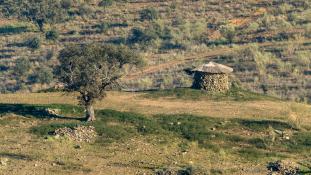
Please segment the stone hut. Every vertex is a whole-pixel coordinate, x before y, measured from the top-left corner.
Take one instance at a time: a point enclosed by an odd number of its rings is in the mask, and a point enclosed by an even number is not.
[[[227,66],[220,64],[219,64],[212,62],[207,63],[209,64],[205,64],[200,66],[193,70],[194,74],[194,79],[193,88],[200,89],[213,92],[224,92],[228,91],[230,87],[229,84],[229,78],[228,74],[229,74],[234,71],[233,70],[233,69]]]

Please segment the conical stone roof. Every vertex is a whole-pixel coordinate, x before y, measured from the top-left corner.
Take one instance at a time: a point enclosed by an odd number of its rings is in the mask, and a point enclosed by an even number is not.
[[[233,70],[231,67],[230,67],[220,64],[213,62],[209,62],[208,64],[204,64],[194,69],[193,71],[198,72],[210,73],[217,74],[228,74],[234,71]]]

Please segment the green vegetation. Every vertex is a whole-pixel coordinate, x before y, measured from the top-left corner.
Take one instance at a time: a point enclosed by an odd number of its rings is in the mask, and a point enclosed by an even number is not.
[[[55,75],[64,85],[64,89],[69,92],[78,92],[79,94],[78,99],[81,105],[85,107],[86,111],[86,121],[94,121],[95,117],[93,105],[95,102],[104,98],[108,89],[112,87],[119,87],[118,81],[124,73],[123,68],[126,66],[139,66],[143,65],[143,60],[134,52],[126,47],[110,45],[103,45],[92,43],[93,44],[81,45],[75,45],[69,46],[60,51],[58,61],[59,59],[60,65],[56,68]]]
[[[26,19],[33,22],[34,23],[39,27],[40,31],[44,31],[44,25],[48,23],[54,23],[63,21],[65,17],[66,19],[65,11],[62,7],[62,5],[59,0],[56,2],[52,0],[42,0],[38,1],[34,0],[25,0],[21,1],[16,1],[0,2],[1,8],[2,13],[6,16],[10,17],[11,16],[16,17],[20,19]]]
[[[55,30],[49,30],[51,31],[47,31],[45,35],[47,40],[54,40],[54,41],[58,39],[59,37],[59,33]]]
[[[112,5],[114,1],[115,0],[101,0],[98,5],[100,6],[107,7]]]
[[[15,63],[14,72],[15,74],[21,78],[26,75],[27,75],[27,74],[31,68],[31,64],[29,60],[25,58],[19,58],[21,59],[17,59]]]
[[[41,84],[50,84],[53,80],[53,74],[51,69],[46,67],[42,67],[38,69],[34,74],[32,78],[33,78],[33,82],[34,81]]]
[[[26,26],[21,26],[10,25],[6,26],[1,26],[0,29],[0,35],[14,34],[18,34],[21,33],[26,32],[28,31],[28,27]]]
[[[25,41],[24,41],[23,45],[29,48],[34,49],[39,49],[41,45],[41,41],[39,37],[32,37],[34,38],[30,38]]]
[[[151,20],[149,21],[154,20],[158,19],[158,13],[156,9],[152,8],[147,8],[149,9],[144,9],[139,12],[140,14],[140,20],[142,21],[149,20]]]
[[[237,154],[247,161],[258,161],[265,159],[287,157],[289,153],[296,153],[300,154],[307,153],[311,144],[311,134],[307,131],[294,129],[291,125],[285,122],[269,120],[227,119],[207,117],[202,117],[190,115],[157,115],[152,117],[148,117],[140,114],[125,112],[120,112],[112,110],[102,110],[97,112],[97,121],[90,123],[80,123],[79,121],[62,123],[57,122],[53,122],[49,124],[33,127],[31,131],[40,136],[46,136],[57,128],[66,127],[74,127],[78,125],[91,125],[95,127],[99,135],[96,143],[105,144],[115,142],[124,141],[138,135],[157,135],[167,140],[167,142],[175,137],[178,137],[186,140],[179,146],[185,151],[190,148],[187,145],[191,142],[197,142],[202,149],[211,149],[217,152],[224,150],[231,154]],[[270,134],[265,134],[270,132],[271,128],[276,130],[296,132],[288,141],[280,135],[276,137],[280,137],[272,141]],[[63,106],[62,109],[67,113],[71,111],[75,111],[73,107],[69,106]],[[53,105],[48,108],[61,107]],[[247,132],[247,135],[240,134]]]
[[[219,93],[213,92],[213,93],[200,90],[193,89],[187,88],[181,88],[164,90],[154,91],[150,91],[145,94],[144,97],[151,98],[155,98],[172,97],[180,99],[189,100],[200,100],[204,99],[220,101],[226,100],[243,101],[265,100],[277,100],[277,98],[256,93],[236,87],[232,87],[228,92],[224,93]]]
[[[304,102],[310,102],[308,73],[310,68],[309,53],[310,47],[308,43],[310,39],[310,4],[305,0],[297,2],[291,1],[270,2],[221,1],[217,3],[210,1],[191,1],[187,3],[181,3],[173,1],[166,2],[162,1],[131,2],[123,0],[76,1],[72,0],[44,1],[40,0],[33,6],[34,0],[20,1],[0,1],[1,13],[4,18],[0,34],[3,38],[2,50],[0,57],[6,70],[1,72],[1,77],[7,77],[6,85],[1,86],[2,92],[10,92],[24,89],[37,90],[37,81],[20,81],[14,74],[11,58],[22,57],[30,58],[35,63],[30,72],[35,71],[39,67],[54,67],[58,62],[52,59],[41,61],[52,47],[55,55],[65,46],[72,43],[104,42],[116,45],[127,45],[138,52],[145,56],[148,65],[161,64],[146,75],[142,73],[129,81],[125,78],[121,81],[130,89],[142,90],[149,89],[180,87],[186,87],[190,85],[189,81],[182,81],[190,79],[182,70],[211,60],[234,68],[236,78],[240,80],[242,85],[252,91],[265,93],[281,98]],[[40,48],[37,43],[29,47],[24,42],[30,36],[40,36]],[[170,64],[170,60],[176,63],[169,69],[161,65]],[[43,33],[37,34],[36,26],[41,30],[47,30]],[[135,74],[140,71],[136,70],[128,73]],[[214,17],[207,19],[206,14]],[[242,4],[238,8],[235,4]],[[25,23],[26,18],[29,22]],[[31,27],[30,22],[34,23]],[[19,86],[26,87],[21,89]]]

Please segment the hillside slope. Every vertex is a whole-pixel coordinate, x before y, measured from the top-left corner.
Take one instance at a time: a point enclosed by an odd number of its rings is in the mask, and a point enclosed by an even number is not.
[[[265,0],[229,1],[200,0],[196,1],[154,1],[150,0],[136,1],[116,1],[106,6],[99,6],[100,1],[92,0],[85,2],[73,2],[68,9],[69,17],[67,21],[46,26],[44,34],[32,23],[12,17],[8,18],[3,17],[0,23],[0,39],[1,43],[0,70],[1,92],[18,91],[34,91],[54,86],[54,80],[42,78],[39,74],[45,74],[50,75],[54,65],[57,64],[56,58],[59,50],[66,44],[95,42],[127,45],[141,54],[148,64],[144,71],[136,70],[130,71],[128,76],[123,79],[125,90],[138,90],[160,88],[185,87],[191,85],[191,78],[182,69],[194,67],[204,62],[211,61],[227,64],[235,69],[233,80],[240,81],[244,87],[257,92],[262,92],[262,87],[267,88],[269,94],[298,101],[310,102],[311,77],[310,70],[311,59],[310,28],[310,4],[308,0],[269,1]],[[40,43],[40,48],[30,48],[26,41],[31,41],[39,37]],[[56,40],[46,39],[46,32],[51,31],[56,31],[59,35]],[[19,63],[21,59],[29,61],[21,64],[30,65],[31,69],[18,73],[18,69],[22,69]]]
[[[95,141],[90,143],[75,141],[66,137],[50,135],[56,128],[80,126],[86,124],[78,119],[83,115],[83,109],[74,105],[76,101],[72,94],[68,96],[58,93],[8,94],[0,96],[0,134],[1,138],[0,147],[0,174],[91,174],[135,174],[140,175],[145,174],[152,175],[158,173],[184,171],[189,171],[194,174],[257,175],[267,174],[267,163],[279,160],[287,160],[297,163],[303,174],[310,172],[310,153],[311,105],[280,101],[274,98],[256,94],[250,99],[240,94],[215,98],[192,90],[173,92],[168,91],[149,93],[140,93],[110,92],[105,100],[97,103],[97,121],[89,124],[95,127],[98,134]],[[57,115],[50,115],[47,110],[58,110]]]

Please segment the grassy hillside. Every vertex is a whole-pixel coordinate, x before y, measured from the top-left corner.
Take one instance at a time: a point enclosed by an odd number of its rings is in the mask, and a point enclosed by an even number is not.
[[[310,101],[310,63],[311,30],[310,25],[310,4],[308,0],[269,1],[265,0],[229,1],[200,0],[196,1],[154,1],[150,0],[138,1],[109,1],[110,3],[103,3],[97,0],[89,1],[72,1],[71,5],[66,8],[69,17],[66,21],[45,26],[45,32],[40,32],[35,24],[22,20],[18,20],[13,17],[7,18],[3,17],[0,22],[0,39],[1,43],[0,58],[0,70],[1,92],[20,91],[34,91],[54,86],[51,73],[54,65],[57,64],[56,58],[59,50],[66,44],[91,42],[122,44],[137,50],[148,63],[143,71],[130,71],[128,76],[123,79],[124,89],[133,90],[180,87],[190,86],[192,79],[182,69],[191,68],[208,61],[214,61],[232,66],[235,70],[232,80],[241,82],[244,87],[253,91],[262,92],[263,87],[267,88],[269,94],[280,97],[305,102]]]
[[[278,160],[289,160],[299,163],[302,173],[307,174],[310,170],[310,156],[311,107],[308,105],[282,101],[257,94],[251,99],[236,100],[241,95],[234,95],[214,101],[209,96],[201,95],[197,92],[182,90],[178,92],[126,93],[110,92],[106,100],[97,103],[97,109],[96,114],[98,118],[97,122],[85,123],[80,121],[78,117],[83,115],[83,109],[74,105],[76,102],[72,95],[66,96],[58,93],[36,94],[9,94],[0,96],[0,119],[1,133],[0,155],[1,161],[0,174],[13,174],[28,173],[41,174],[45,173],[62,174],[114,174],[152,174],[164,172],[168,170],[176,172],[189,171],[193,174],[266,174],[266,167],[268,162]],[[93,125],[99,135],[94,142],[90,143],[73,141],[67,138],[50,136],[50,132],[62,127],[73,127],[79,125]],[[56,109],[60,112],[58,116],[48,114],[45,109]],[[170,93],[164,97],[160,95],[164,93]],[[196,95],[196,99],[191,98]]]

